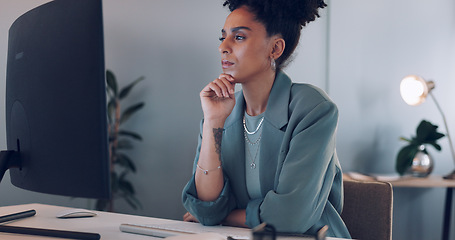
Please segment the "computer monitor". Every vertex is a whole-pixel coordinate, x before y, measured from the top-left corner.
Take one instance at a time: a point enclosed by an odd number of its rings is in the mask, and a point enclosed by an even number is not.
[[[6,118],[7,150],[2,151],[0,179],[9,167],[12,184],[23,189],[44,193],[75,197],[106,199],[110,197],[110,177],[107,122],[102,3],[101,0],[55,0],[31,10],[19,17],[12,25],[9,31],[6,82]]]

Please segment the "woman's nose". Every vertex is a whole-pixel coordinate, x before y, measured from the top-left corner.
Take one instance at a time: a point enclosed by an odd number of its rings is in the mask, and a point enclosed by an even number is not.
[[[222,55],[223,54],[231,53],[231,49],[229,45],[227,40],[225,40],[227,39],[223,40],[219,46],[219,51]]]

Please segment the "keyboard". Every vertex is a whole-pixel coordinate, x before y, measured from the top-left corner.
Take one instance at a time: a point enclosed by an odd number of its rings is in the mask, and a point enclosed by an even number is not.
[[[157,237],[163,238],[173,236],[185,234],[191,234],[213,232],[221,235],[226,237],[226,238],[230,237],[234,239],[245,240],[250,239],[251,234],[249,229],[236,228],[232,227],[224,226],[204,226],[198,223],[186,222],[174,221],[169,222],[150,224],[133,224],[125,223],[120,225],[120,231],[128,233],[147,235]]]

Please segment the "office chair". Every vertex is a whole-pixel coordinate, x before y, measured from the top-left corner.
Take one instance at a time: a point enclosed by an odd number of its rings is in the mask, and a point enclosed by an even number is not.
[[[368,240],[392,240],[392,224],[393,194],[392,185],[386,182],[370,181],[360,181],[344,176],[343,182],[344,188],[344,206],[341,216],[345,223],[353,239]]]

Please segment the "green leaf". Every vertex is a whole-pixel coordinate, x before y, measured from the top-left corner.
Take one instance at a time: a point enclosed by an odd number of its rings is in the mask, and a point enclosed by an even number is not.
[[[435,141],[445,136],[446,135],[438,132],[434,132],[430,134],[429,138],[431,141]]]
[[[120,139],[117,143],[117,149],[132,149],[133,147],[133,145],[129,139]]]
[[[136,140],[142,141],[142,137],[138,134],[134,132],[130,131],[120,130],[118,133],[119,135],[126,136],[130,137]]]
[[[404,147],[400,150],[397,156],[396,165],[396,171],[402,176],[405,172],[412,164],[413,159],[418,150],[418,146],[416,145],[412,145],[412,144]]]
[[[126,155],[122,153],[117,153],[117,159],[116,163],[117,163],[121,166],[127,169],[133,171],[131,172],[136,172],[136,168],[135,165],[131,159]]]
[[[99,211],[103,211],[107,210],[107,207],[109,203],[109,200],[103,199],[99,199],[96,201],[95,210]]]
[[[115,194],[118,190],[118,177],[116,172],[111,172],[111,189],[113,194]]]
[[[136,104],[126,109],[121,115],[118,123],[115,122],[116,112],[120,107],[120,100],[126,98],[131,92],[135,85],[144,79],[144,77],[140,77],[125,87],[120,89],[116,78],[113,72],[107,69],[106,74],[107,108],[108,108],[109,131],[110,150],[111,156],[115,162],[114,168],[111,172],[111,179],[112,199],[122,198],[125,199],[130,206],[135,209],[140,206],[140,202],[134,197],[135,191],[132,183],[126,179],[128,173],[136,171],[136,167],[133,161],[126,155],[118,151],[122,149],[132,149],[133,147],[131,140],[142,140],[142,137],[137,133],[123,130],[113,127],[114,124],[121,124],[127,120],[136,112],[144,106],[144,103]],[[104,209],[108,208],[111,202],[100,202],[102,201],[96,203],[97,208]],[[114,145],[111,143],[117,143]]]
[[[119,97],[119,99],[123,99],[123,98],[127,97],[131,90],[136,84],[145,79],[145,77],[141,76],[141,77],[131,83],[123,88],[120,92]]]
[[[413,142],[411,141],[413,140],[409,139],[403,137],[400,137],[400,141],[401,140],[409,142]]]
[[[419,141],[424,142],[425,140],[431,132],[432,131],[434,131],[433,126],[432,124],[427,121],[423,120],[422,120],[418,126],[416,130],[416,139]]]
[[[431,142],[428,144],[431,144],[436,150],[441,151],[441,149],[442,149],[440,145],[435,142]]]
[[[109,89],[110,89],[114,96],[117,96],[118,94],[118,87],[117,83],[116,78],[113,72],[109,70],[107,70],[106,73],[106,80],[108,88]]]
[[[133,145],[129,139],[122,139],[118,141],[117,149],[132,149],[133,147]]]
[[[125,196],[124,198],[129,205],[135,210],[139,209],[138,208],[138,206],[131,200],[129,196]]]
[[[119,183],[119,189],[123,192],[128,195],[134,195],[135,193],[135,191],[133,185],[127,180],[120,180]]]
[[[125,122],[136,112],[142,108],[145,104],[146,103],[141,102],[131,106],[125,110],[122,114],[120,118],[120,124],[124,123]]]
[[[431,123],[423,119],[417,128],[416,133],[417,133],[416,140],[417,141],[421,143],[427,143],[438,140],[439,139],[445,136],[444,134],[437,132],[437,130],[438,126]]]
[[[115,111],[117,106],[117,102],[115,98],[111,99],[108,103],[107,109],[108,111],[108,117],[109,123],[113,123],[115,116]]]
[[[139,200],[137,199],[132,195],[129,195],[125,196],[125,199],[130,206],[134,209],[142,208],[142,206]]]

